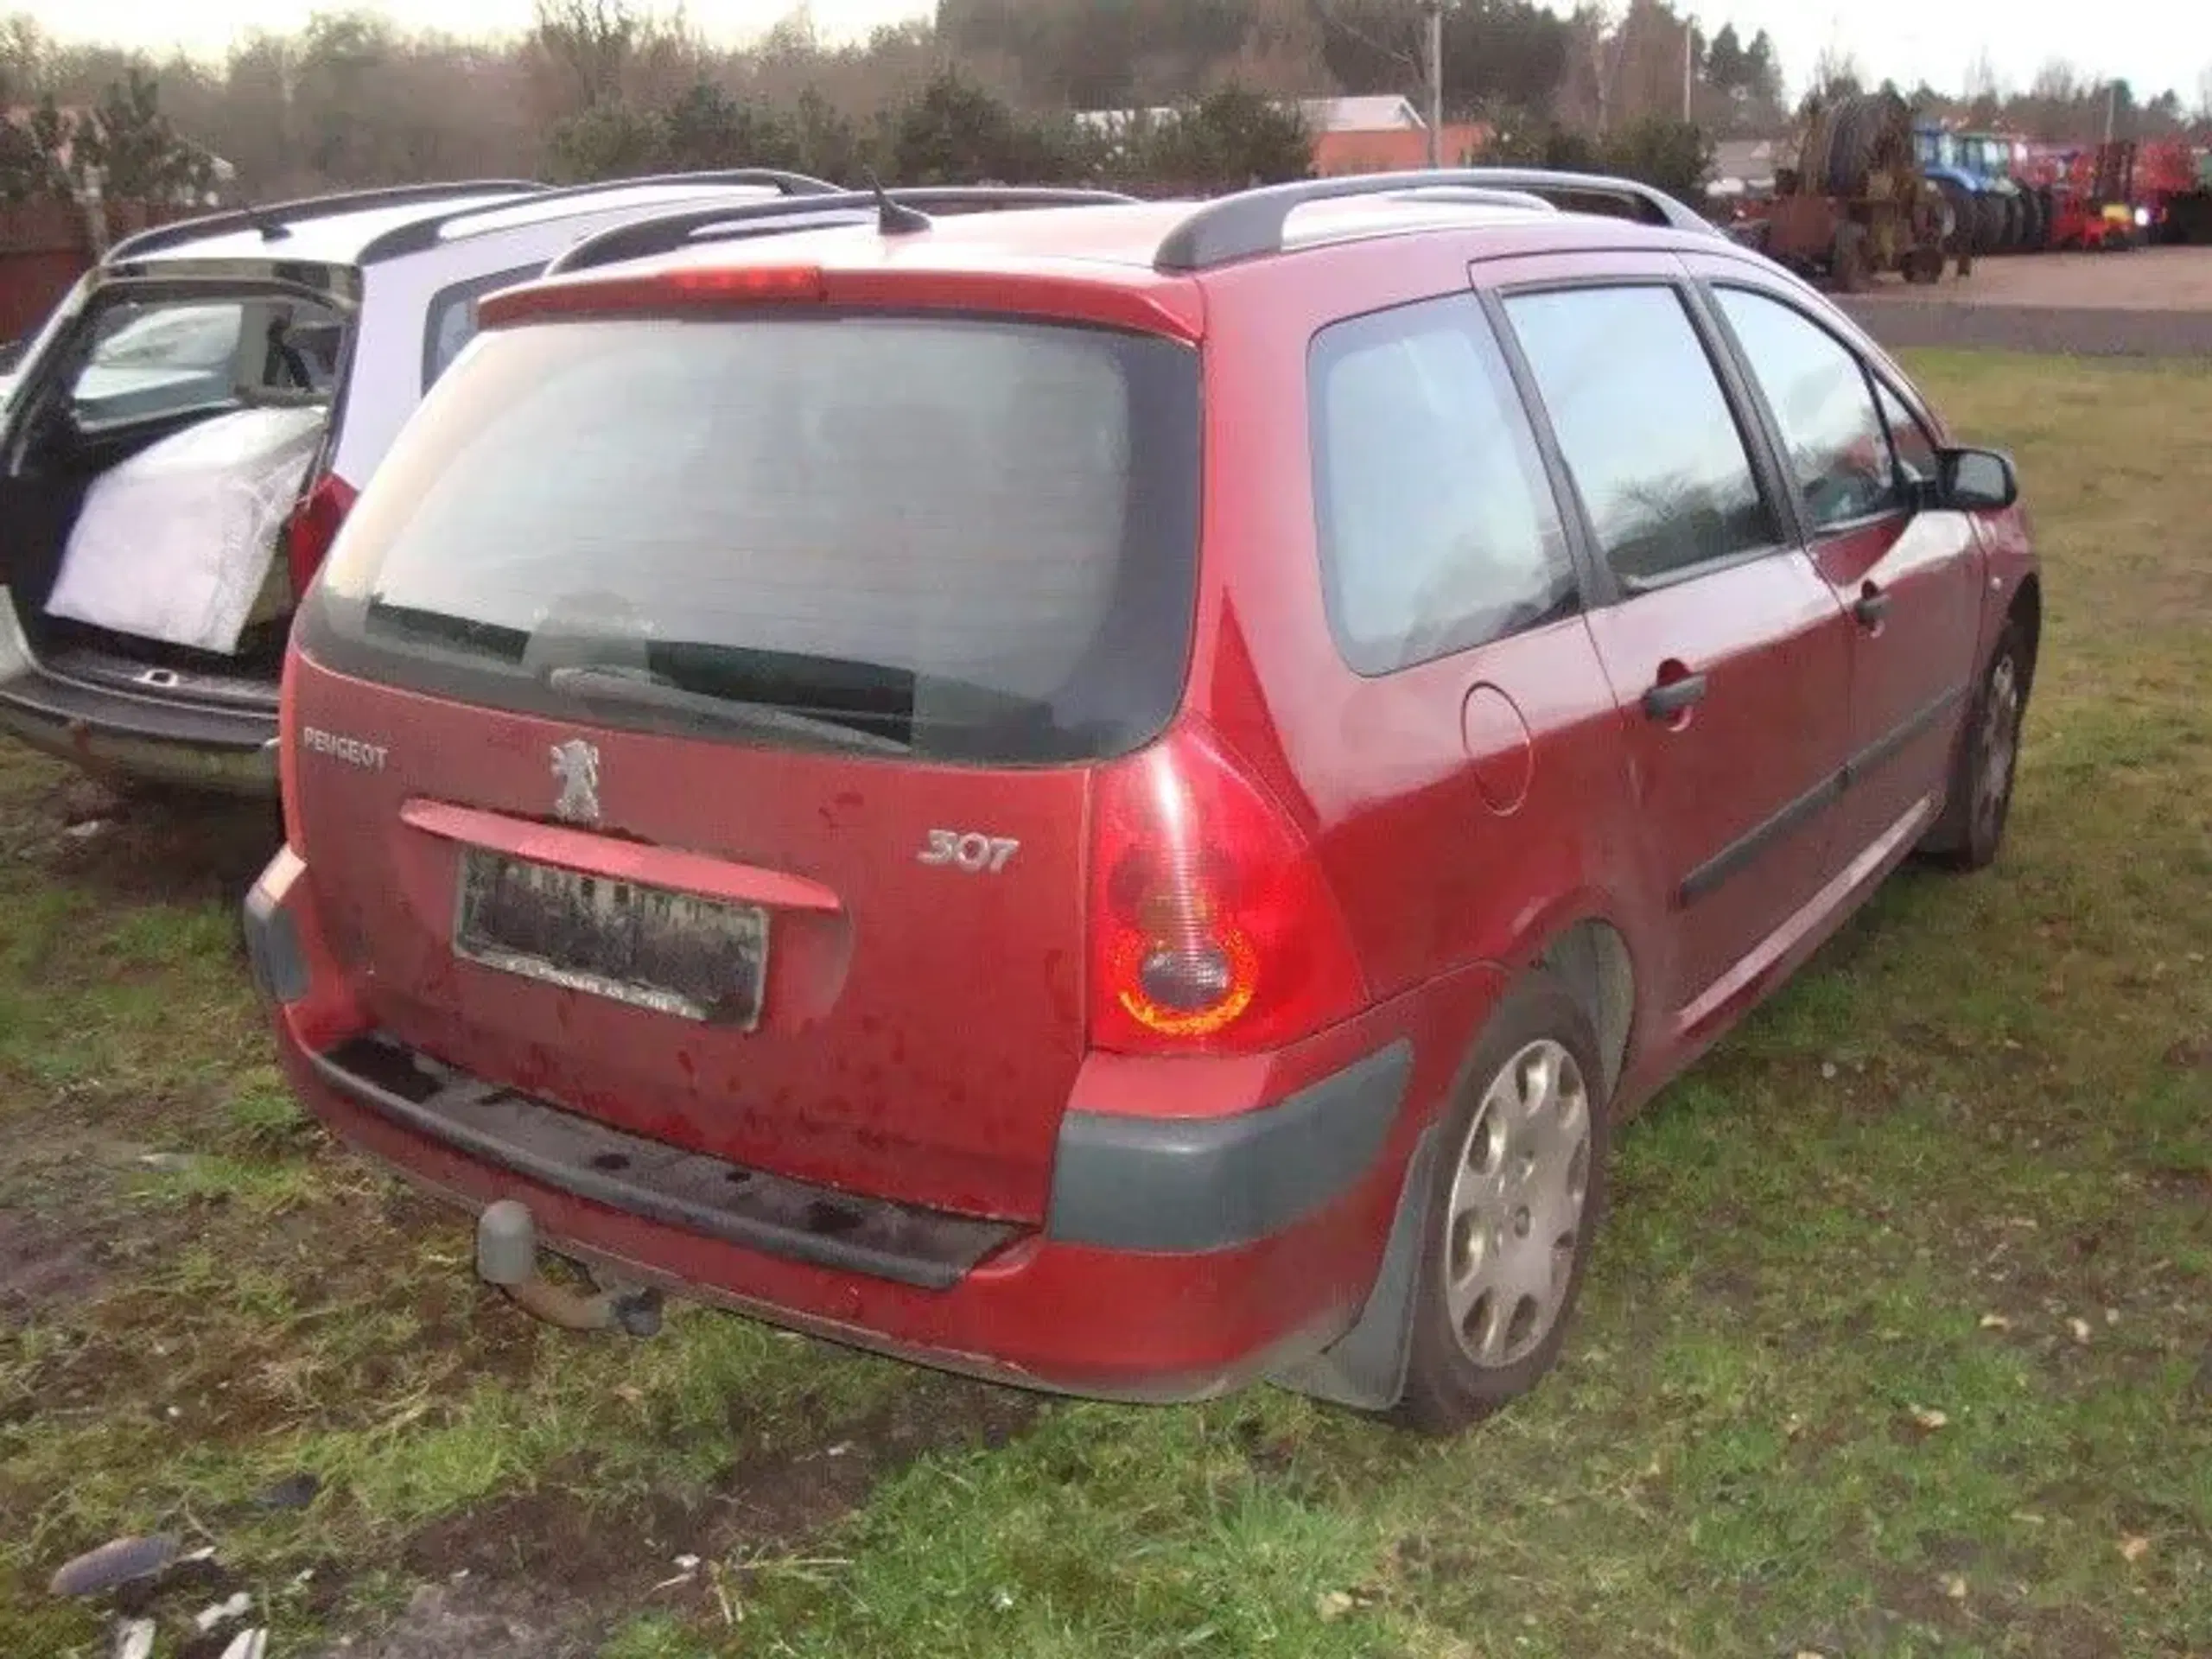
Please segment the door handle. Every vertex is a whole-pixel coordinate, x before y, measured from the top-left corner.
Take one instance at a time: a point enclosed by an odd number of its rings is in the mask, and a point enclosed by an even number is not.
[[[1672,720],[1703,700],[1707,688],[1707,677],[1701,673],[1691,673],[1660,681],[1648,689],[1642,699],[1642,709],[1648,718],[1658,721]]]
[[[1870,582],[1865,588],[1852,608],[1854,619],[1862,628],[1872,630],[1878,627],[1885,618],[1891,604],[1891,595]]]

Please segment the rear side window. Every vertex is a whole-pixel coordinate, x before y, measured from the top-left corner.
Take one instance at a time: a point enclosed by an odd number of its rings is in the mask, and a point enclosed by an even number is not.
[[[1815,530],[1825,530],[1896,509],[1903,503],[1886,436],[1863,365],[1840,340],[1791,308],[1769,297],[1737,289],[1718,289],[1719,302],[1780,429],[1787,465],[1808,508]]]
[[[100,316],[86,366],[89,372],[226,367],[238,350],[243,321],[241,306],[236,303],[194,304],[144,304],[124,301],[104,310]]]
[[[423,353],[423,385],[426,391],[443,372],[477,331],[476,309],[478,302],[490,294],[529,280],[538,275],[543,266],[535,264],[483,276],[448,286],[435,296],[427,309]]]
[[[1020,765],[1122,753],[1156,735],[1179,702],[1189,649],[1197,543],[1198,378],[1195,353],[1157,338],[1011,321],[835,315],[711,321],[642,319],[543,325],[489,334],[428,397],[359,503],[310,608],[304,643],[327,659],[450,696],[575,718]]]
[[[92,429],[232,407],[240,401],[327,398],[334,381],[343,328],[335,313],[308,301],[257,297],[208,302],[116,300],[98,308],[65,394],[71,416],[80,429]]]
[[[93,429],[130,420],[155,418],[226,404],[232,398],[235,366],[240,353],[243,308],[238,304],[165,305],[124,302],[104,308],[96,316],[90,348],[67,391],[71,414],[80,427]]]
[[[1312,357],[1310,402],[1318,515],[1328,609],[1346,659],[1359,672],[1376,675],[1466,649],[1560,613],[1576,601],[1574,577],[1554,505],[1523,410],[1478,302],[1458,296],[1338,323],[1318,337]]]
[[[1655,286],[1579,289],[1516,296],[1507,302],[1509,314],[1602,551],[1618,576],[1631,588],[1780,542],[1775,520],[1757,482],[1743,435],[1682,300],[1671,288]]]

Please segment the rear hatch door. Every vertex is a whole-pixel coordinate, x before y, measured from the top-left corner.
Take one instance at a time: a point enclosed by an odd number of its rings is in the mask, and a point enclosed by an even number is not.
[[[0,477],[0,580],[8,582],[26,632],[49,666],[86,682],[110,680],[137,695],[207,693],[219,702],[243,676],[264,708],[272,700],[276,652],[291,608],[276,541],[300,488],[314,475],[346,366],[359,276],[351,267],[295,263],[179,260],[133,274],[104,273],[81,288],[26,356],[7,409],[9,465]]]
[[[1058,1122],[1084,1052],[1084,845],[1092,768],[1156,735],[1178,706],[1189,650],[1197,522],[1198,369],[1191,349],[1158,338],[1003,317],[815,314],[563,321],[493,332],[438,385],[356,508],[302,618],[293,716],[296,823],[332,929],[385,1031],[453,1065],[671,1144],[856,1192],[1013,1220],[1041,1217]]]

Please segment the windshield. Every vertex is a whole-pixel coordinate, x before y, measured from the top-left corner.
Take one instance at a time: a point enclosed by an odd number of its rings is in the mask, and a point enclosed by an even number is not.
[[[311,602],[302,643],[321,660],[398,683],[551,716],[1017,765],[1123,753],[1158,733],[1179,701],[1188,650],[1197,532],[1198,378],[1195,354],[1178,344],[1109,331],[1009,321],[836,315],[735,321],[648,319],[537,326],[482,336],[434,390],[356,508]]]

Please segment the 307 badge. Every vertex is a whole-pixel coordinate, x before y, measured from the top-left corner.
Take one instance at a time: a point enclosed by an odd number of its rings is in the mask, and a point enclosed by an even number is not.
[[[925,866],[951,868],[970,874],[1001,873],[1019,850],[1020,842],[1014,838],[990,836],[979,832],[962,832],[941,829],[930,830],[918,860]]]

